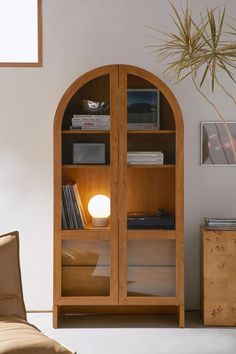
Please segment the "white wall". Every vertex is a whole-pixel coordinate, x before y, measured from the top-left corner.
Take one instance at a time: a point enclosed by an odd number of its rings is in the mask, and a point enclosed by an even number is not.
[[[169,15],[170,6],[168,1],[158,0],[44,0],[43,5],[43,68],[0,68],[0,121],[0,234],[17,228],[21,234],[21,258],[25,298],[28,311],[50,309],[52,305],[52,257],[53,251],[52,218],[52,197],[53,177],[52,134],[54,114],[58,103],[65,90],[75,79],[88,70],[103,65],[114,63],[132,64],[146,69],[154,73],[170,85],[179,102],[184,116],[185,128],[185,206],[186,300],[188,308],[199,308],[199,224],[204,216],[236,216],[236,169],[220,167],[207,168],[199,166],[200,144],[200,120],[216,120],[215,114],[194,90],[189,80],[173,87],[169,78],[164,77],[153,56],[149,55],[145,46],[154,42],[146,35],[153,35],[144,25],[150,25],[157,27],[162,24],[173,28]],[[234,108],[218,91],[216,97],[227,119],[235,119]],[[224,5],[220,0],[190,1],[195,12],[208,6]],[[226,1],[231,16],[236,15],[236,0]],[[178,8],[185,4],[185,0],[172,0]]]

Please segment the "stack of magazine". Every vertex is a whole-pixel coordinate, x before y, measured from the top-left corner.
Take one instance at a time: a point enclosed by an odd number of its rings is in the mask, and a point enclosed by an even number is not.
[[[67,185],[62,185],[62,228],[66,230],[69,229],[82,229],[86,228],[87,222],[83,207],[79,193],[78,189],[77,184],[65,184]]]
[[[72,118],[72,124],[70,127],[71,130],[75,129],[76,130],[80,129],[83,130],[110,130],[110,115],[104,115],[84,114],[74,114]]]
[[[236,218],[204,218],[204,224],[206,229],[213,230],[236,230]]]
[[[164,160],[164,157],[163,152],[159,151],[128,151],[127,156],[127,160],[128,164],[135,165],[135,164],[140,165],[148,165],[163,164]]]

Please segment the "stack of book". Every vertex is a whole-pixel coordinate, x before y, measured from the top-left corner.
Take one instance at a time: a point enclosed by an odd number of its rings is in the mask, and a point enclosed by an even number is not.
[[[236,218],[204,218],[204,224],[206,229],[213,230],[236,230]]]
[[[110,115],[103,115],[83,114],[74,114],[72,118],[72,124],[70,127],[71,130],[75,129],[88,130],[109,130],[110,128]]]
[[[128,151],[127,156],[127,160],[128,164],[137,165],[148,165],[163,164],[164,160],[164,157],[163,152],[159,151]]]
[[[62,185],[62,228],[66,230],[69,229],[82,229],[86,228],[87,222],[83,207],[79,193],[78,189],[77,184],[65,184],[67,185]]]

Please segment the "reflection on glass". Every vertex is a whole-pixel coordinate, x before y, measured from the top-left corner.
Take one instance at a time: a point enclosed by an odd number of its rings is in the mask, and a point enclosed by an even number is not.
[[[64,240],[62,243],[62,296],[110,296],[110,275],[109,252],[109,241],[70,241]]]
[[[127,288],[127,296],[175,296],[176,281],[175,270],[175,240],[128,240],[128,265]]]

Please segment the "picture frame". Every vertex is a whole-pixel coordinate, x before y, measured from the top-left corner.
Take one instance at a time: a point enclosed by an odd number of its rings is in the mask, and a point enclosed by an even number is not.
[[[225,126],[226,124],[231,134],[235,148],[236,150],[236,122],[228,121],[230,122],[212,121],[202,121],[201,124],[201,155],[200,160],[201,166],[229,166],[231,167],[236,166],[236,159],[235,159],[231,142],[229,135]]]
[[[127,130],[160,130],[160,93],[158,89],[127,89]]]

